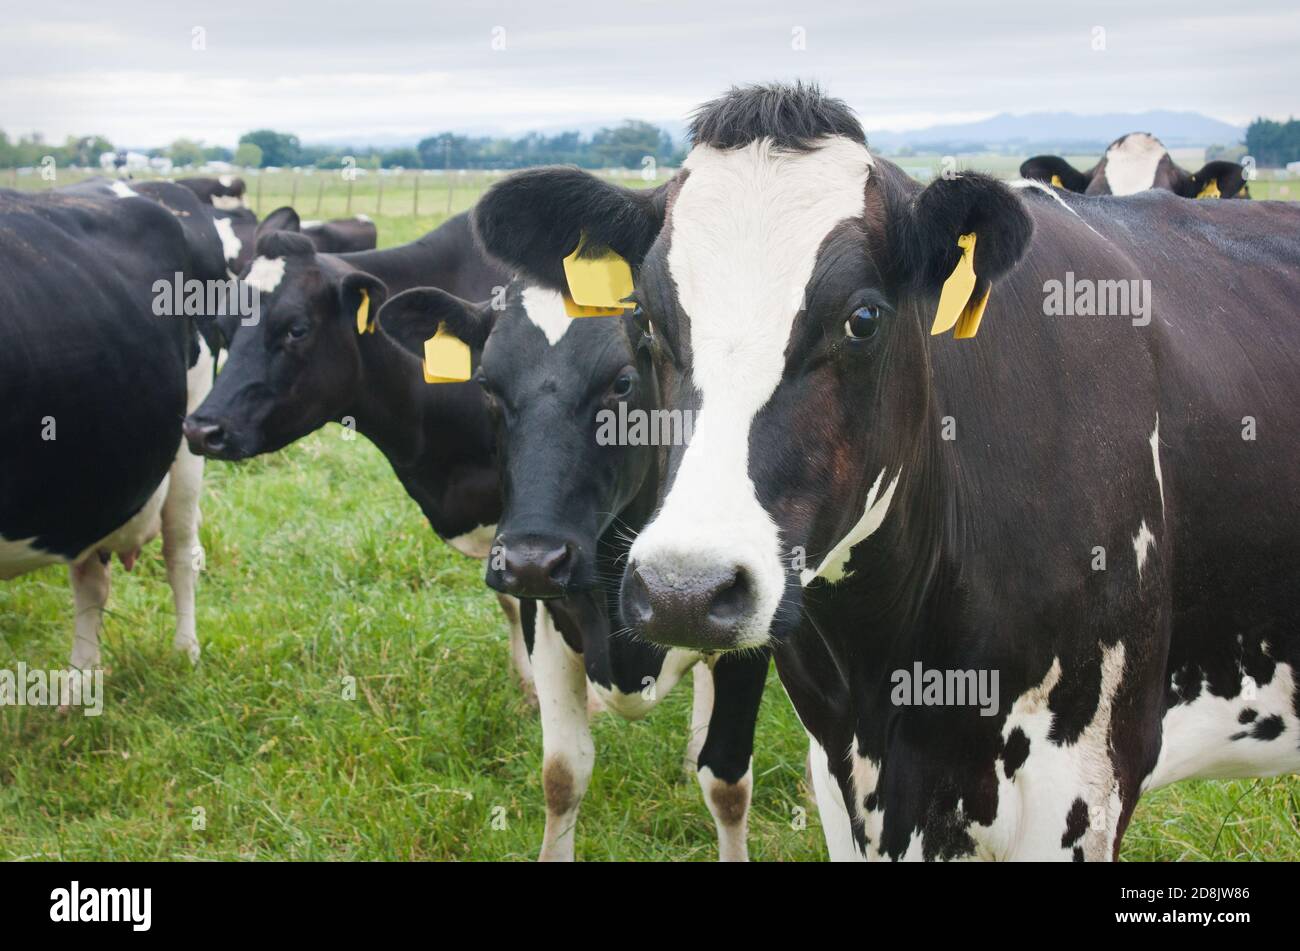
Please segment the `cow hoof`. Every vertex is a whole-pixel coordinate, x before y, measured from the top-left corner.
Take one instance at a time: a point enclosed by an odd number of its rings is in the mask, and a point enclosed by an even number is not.
[[[185,656],[190,661],[191,665],[197,666],[200,659],[201,651],[201,647],[197,641],[191,641],[187,642],[180,642],[174,643],[174,649]]]

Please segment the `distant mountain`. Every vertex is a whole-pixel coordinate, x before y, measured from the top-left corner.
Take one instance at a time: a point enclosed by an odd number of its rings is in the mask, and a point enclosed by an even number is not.
[[[1004,113],[974,122],[936,126],[903,132],[877,131],[868,130],[868,141],[873,148],[887,153],[903,150],[968,152],[973,151],[1038,152],[1098,151],[1123,134],[1135,131],[1150,132],[1171,148],[1234,144],[1244,139],[1244,128],[1193,112],[1154,110],[1140,113],[1116,113],[1085,115],[1063,112],[1048,112],[1019,115]]]

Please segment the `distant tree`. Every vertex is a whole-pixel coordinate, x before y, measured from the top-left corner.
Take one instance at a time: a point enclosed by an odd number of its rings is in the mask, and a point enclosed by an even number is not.
[[[208,161],[231,162],[234,154],[233,150],[222,146],[208,146],[203,149],[203,155],[204,161]]]
[[[267,129],[250,131],[239,138],[239,145],[254,144],[260,149],[261,158],[260,167],[275,166],[292,166],[300,163],[301,144],[297,136],[289,133],[282,133]]]
[[[1285,166],[1289,162],[1300,161],[1300,121],[1293,118],[1284,123],[1258,118],[1247,128],[1245,144],[1248,152],[1260,166],[1275,167]]]
[[[383,167],[390,168],[396,167],[407,168],[420,168],[422,164],[422,157],[416,148],[405,147],[391,150],[383,154],[382,159]]]
[[[77,137],[68,137],[66,148],[68,163],[84,167],[93,167],[98,165],[100,155],[105,152],[113,150],[113,146],[106,138],[96,135]]]
[[[201,165],[205,160],[204,148],[200,142],[184,138],[180,138],[174,141],[168,149],[166,154],[176,166]]]
[[[443,133],[421,140],[416,147],[421,160],[422,167],[431,169],[476,167],[470,162],[470,139],[450,133]]]
[[[253,142],[242,142],[235,151],[232,160],[234,164],[241,167],[250,168],[262,167],[264,155],[261,148]]]
[[[628,120],[618,127],[602,129],[593,136],[591,150],[606,166],[633,168],[640,168],[648,155],[658,161],[667,161],[672,153],[672,141],[668,135],[653,124],[637,120]]]

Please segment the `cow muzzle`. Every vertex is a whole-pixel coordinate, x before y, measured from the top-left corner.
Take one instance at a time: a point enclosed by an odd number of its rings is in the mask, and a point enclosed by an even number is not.
[[[755,580],[750,570],[738,564],[724,563],[703,565],[687,570],[643,562],[630,564],[624,577],[621,593],[621,606],[624,620],[638,636],[656,644],[700,650],[725,650],[754,645],[763,639],[754,637],[759,624]]]
[[[508,536],[503,534],[498,537],[493,551],[489,556],[485,579],[488,586],[502,593],[518,597],[537,599],[557,598],[572,593],[581,550],[575,541],[538,535]]]

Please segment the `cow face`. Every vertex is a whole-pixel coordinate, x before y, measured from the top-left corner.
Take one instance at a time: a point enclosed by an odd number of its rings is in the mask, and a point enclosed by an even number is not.
[[[468,304],[440,291],[423,287],[395,296],[379,315],[383,329],[415,354],[440,326],[476,349],[482,347],[482,359],[474,378],[487,394],[502,474],[503,512],[485,577],[489,586],[504,593],[529,598],[558,597],[593,588],[601,581],[597,567],[597,541],[644,483],[655,462],[650,439],[627,438],[617,422],[656,409],[657,393],[647,338],[633,317],[576,319],[567,316],[560,292],[541,286],[515,280],[497,306]]]
[[[616,190],[591,178],[583,192],[569,172],[536,173],[500,183],[481,203],[475,222],[488,250],[541,277],[582,235],[625,256],[635,268],[637,300],[659,340],[664,406],[694,410],[693,439],[670,453],[662,507],[631,548],[622,593],[624,620],[654,642],[700,649],[753,648],[791,631],[800,619],[803,586],[820,577],[833,584],[845,578],[850,550],[885,520],[937,414],[927,401],[929,335],[940,288],[961,259],[960,236],[977,234],[975,298],[1018,261],[1031,236],[1031,221],[1012,191],[982,175],[937,181],[922,191],[896,168],[873,159],[849,110],[805,87],[763,87],[733,92],[699,114],[683,171],[658,200]],[[541,251],[519,250],[519,236],[536,236]],[[532,219],[538,213],[561,215],[548,229]]]
[[[1233,162],[1215,161],[1208,163],[1195,173],[1188,172],[1175,164],[1164,145],[1152,135],[1145,133],[1130,133],[1118,139],[1108,147],[1101,160],[1088,172],[1080,172],[1059,156],[1036,156],[1021,163],[1020,174],[1025,178],[1049,183],[1065,190],[1093,195],[1127,195],[1151,189],[1170,191],[1187,198],[1250,198],[1243,167]]]
[[[286,232],[264,235],[244,280],[259,290],[259,322],[234,332],[228,359],[207,399],[185,420],[184,431],[192,452],[223,459],[239,459],[277,450],[344,414],[354,395],[360,373],[358,313],[372,317],[387,297],[384,285],[373,276],[353,270],[335,259],[317,256],[311,243],[300,235]]]

